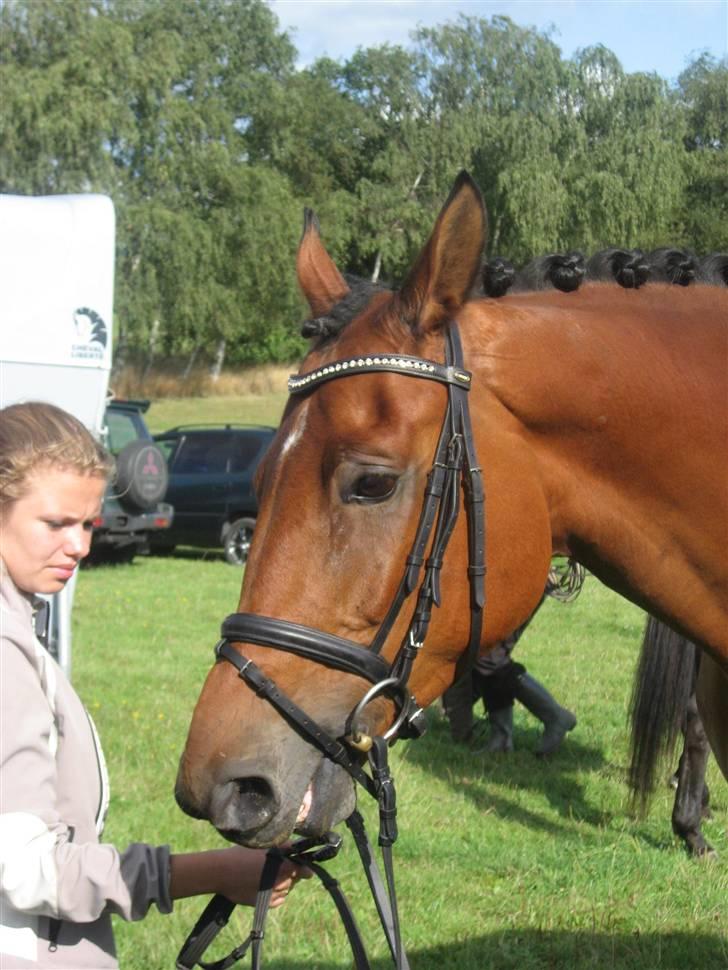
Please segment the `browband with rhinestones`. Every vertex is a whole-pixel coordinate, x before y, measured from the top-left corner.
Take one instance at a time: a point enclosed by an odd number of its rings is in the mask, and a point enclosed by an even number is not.
[[[303,375],[291,375],[288,380],[288,390],[290,394],[302,393],[312,387],[331,379],[352,374],[388,371],[413,376],[421,377],[469,389],[472,377],[471,373],[461,368],[420,358],[400,355],[369,355],[345,360],[335,361]]]

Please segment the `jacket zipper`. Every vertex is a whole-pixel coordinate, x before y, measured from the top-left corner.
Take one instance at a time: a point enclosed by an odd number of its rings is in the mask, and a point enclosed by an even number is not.
[[[58,948],[58,940],[63,922],[60,918],[49,918],[49,935],[48,952],[56,952]],[[69,837],[67,841],[72,842],[75,834],[75,828],[69,825]]]

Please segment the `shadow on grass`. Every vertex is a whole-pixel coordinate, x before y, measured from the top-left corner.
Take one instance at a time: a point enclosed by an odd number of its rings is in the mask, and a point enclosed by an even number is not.
[[[153,550],[149,553],[142,553],[134,550],[125,555],[125,550],[103,550],[94,552],[82,562],[82,568],[105,569],[112,569],[122,567],[129,567],[133,568],[145,561],[167,561],[171,559],[177,559],[189,562],[224,562],[223,549],[217,548],[175,547],[173,551]],[[231,568],[241,569],[240,565]]]
[[[409,951],[408,955],[412,970],[535,970],[636,970],[717,970],[728,967],[728,944],[718,935],[671,932],[647,934],[522,930],[507,930],[467,941],[454,941],[449,945]],[[271,970],[340,970],[342,964],[318,961],[314,959],[273,961],[269,962]],[[385,958],[372,961],[372,970],[390,970],[392,964]]]
[[[224,561],[223,551],[222,548],[205,548],[176,546],[173,551],[163,551],[153,549],[149,554],[150,559],[156,558],[165,559],[175,558],[190,561]]]
[[[557,755],[549,759],[539,759],[533,753],[538,743],[540,732],[538,728],[514,731],[516,751],[508,755],[476,754],[465,746],[453,744],[447,723],[443,718],[431,717],[427,735],[408,748],[407,759],[438,778],[459,789],[481,810],[494,810],[500,815],[511,818],[527,826],[556,834],[559,826],[497,794],[495,787],[501,785],[542,794],[558,814],[571,822],[575,819],[596,826],[603,826],[611,822],[612,814],[596,808],[587,801],[577,775],[585,771],[598,771],[605,763],[602,752],[571,737]]]

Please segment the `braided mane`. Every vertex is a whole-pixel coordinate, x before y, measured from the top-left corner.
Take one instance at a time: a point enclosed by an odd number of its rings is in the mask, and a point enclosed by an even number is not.
[[[705,285],[728,286],[728,253],[713,253],[700,258],[688,250],[672,247],[660,247],[647,254],[639,249],[612,247],[596,252],[589,260],[580,252],[550,253],[533,260],[518,270],[509,260],[499,256],[487,260],[481,273],[484,295],[496,298],[504,296],[510,288],[514,292],[529,292],[554,288],[568,293],[579,288],[584,282],[595,281],[615,282],[623,288],[637,288],[649,282],[659,282],[685,286],[697,283]]]
[[[574,292],[586,281],[614,282],[625,289],[637,288],[650,282],[666,282],[684,286],[697,283],[705,285],[728,286],[728,253],[712,253],[700,258],[686,250],[675,247],[662,247],[646,254],[640,249],[610,247],[596,253],[588,259],[581,252],[549,253],[532,260],[519,270],[506,258],[498,256],[485,260],[481,273],[482,294],[494,298],[502,298],[510,289],[514,292],[528,292],[551,289]],[[322,342],[335,337],[365,308],[376,293],[391,291],[392,287],[370,281],[352,274],[344,274],[350,291],[325,315],[304,320],[301,326],[301,335]]]

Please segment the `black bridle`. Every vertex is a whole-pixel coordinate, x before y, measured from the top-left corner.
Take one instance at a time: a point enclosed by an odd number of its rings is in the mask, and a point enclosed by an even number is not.
[[[373,354],[329,363],[311,372],[288,379],[290,395],[307,394],[325,382],[364,373],[387,372],[439,382],[447,387],[447,405],[427,484],[417,530],[397,592],[369,647],[296,623],[249,613],[234,613],[222,623],[221,639],[215,647],[216,658],[233,664],[240,678],[258,695],[265,698],[298,733],[365,788],[379,803],[380,826],[379,837],[387,879],[388,899],[383,895],[382,884],[358,811],[346,820],[359,850],[397,970],[408,970],[400,938],[390,849],[397,837],[395,786],[388,768],[388,745],[398,738],[418,737],[424,732],[424,716],[408,686],[410,673],[427,635],[433,606],[441,605],[440,574],[446,549],[457,520],[462,484],[468,520],[470,627],[468,646],[457,665],[456,680],[463,676],[478,655],[485,598],[485,511],[481,469],[477,464],[468,400],[472,377],[463,367],[462,348],[456,323],[450,322],[446,328],[445,363],[391,353]],[[333,737],[270,680],[254,662],[232,647],[231,643],[251,643],[284,651],[367,680],[371,685],[348,716],[342,737]],[[209,965],[198,960],[210,940],[210,925],[223,926],[233,905],[216,897],[191,934],[177,961],[182,970],[197,965],[223,970],[237,960],[252,942],[254,967],[259,966],[259,946],[270,893],[262,885],[251,937],[225,960]],[[271,856],[281,862],[284,857],[311,866],[333,895],[347,929],[358,969],[369,967],[351,912],[337,885],[319,866],[322,852],[330,857],[337,837],[330,834],[317,851],[307,839]],[[364,707],[381,695],[395,702],[395,720],[383,734],[373,738],[360,729]],[[408,627],[391,665],[380,654],[405,602],[416,589],[425,567]],[[371,774],[363,770],[362,751],[367,753]],[[273,862],[263,881],[274,879]]]

